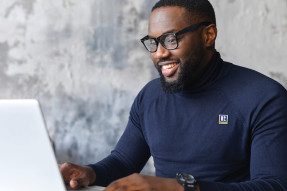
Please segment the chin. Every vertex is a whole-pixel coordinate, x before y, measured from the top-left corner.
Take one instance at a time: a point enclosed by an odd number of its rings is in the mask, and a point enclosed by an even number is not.
[[[171,80],[173,79],[166,80],[162,75],[161,78],[160,78],[163,91],[166,93],[176,93],[182,91],[184,86],[183,87],[183,83],[182,83],[177,79]]]
[[[178,81],[178,77],[176,76],[172,76],[174,77],[164,77],[165,84],[166,83],[176,83]]]

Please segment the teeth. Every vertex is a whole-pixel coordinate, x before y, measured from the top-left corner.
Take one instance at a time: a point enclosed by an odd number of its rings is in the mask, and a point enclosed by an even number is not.
[[[176,64],[177,63],[174,63],[170,64],[164,65],[163,64],[162,69],[169,69],[173,68]]]

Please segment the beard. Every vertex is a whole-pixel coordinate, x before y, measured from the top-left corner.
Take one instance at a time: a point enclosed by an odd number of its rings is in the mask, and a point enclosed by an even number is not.
[[[203,52],[201,48],[198,48],[196,52],[193,52],[187,60],[186,62],[179,62],[179,66],[178,71],[179,69],[178,77],[177,79],[171,82],[167,81],[162,73],[161,68],[158,64],[155,64],[156,69],[158,70],[163,91],[167,93],[176,93],[186,89],[194,84],[198,79],[201,72],[202,67],[201,66],[201,62],[203,58]]]

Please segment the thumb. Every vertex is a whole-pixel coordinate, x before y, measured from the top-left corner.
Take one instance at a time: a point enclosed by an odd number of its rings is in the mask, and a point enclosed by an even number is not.
[[[71,179],[69,183],[69,186],[73,189],[78,189],[80,185],[79,184],[77,180],[75,179]]]
[[[77,189],[81,187],[87,187],[89,184],[89,182],[87,178],[73,178],[75,179],[71,179],[70,182],[70,187],[73,189]]]

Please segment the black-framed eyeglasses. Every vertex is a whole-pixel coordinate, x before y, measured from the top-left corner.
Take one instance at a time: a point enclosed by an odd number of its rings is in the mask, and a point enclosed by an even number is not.
[[[207,26],[213,23],[209,22],[199,22],[201,23],[194,24],[187,27],[175,33],[165,33],[160,36],[156,38],[149,37],[148,35],[142,38],[141,41],[145,47],[149,52],[153,53],[157,51],[158,45],[159,43],[165,48],[169,50],[173,50],[177,48],[178,48],[178,36],[188,32],[192,32],[198,29],[202,26]]]

